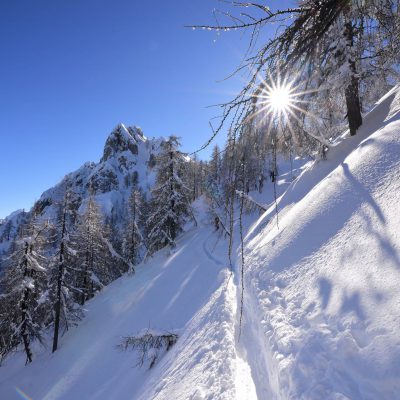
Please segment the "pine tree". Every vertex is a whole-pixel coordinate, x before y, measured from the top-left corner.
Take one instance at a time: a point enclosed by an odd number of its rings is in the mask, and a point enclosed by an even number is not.
[[[175,240],[177,236],[182,230],[182,226],[187,216],[193,216],[188,199],[190,195],[189,190],[182,180],[184,165],[187,162],[179,150],[180,143],[178,137],[171,136],[161,144],[161,152],[157,161],[158,166],[156,183],[155,187],[152,191],[151,208],[151,212],[148,218],[148,248],[150,254],[159,249],[167,245],[175,248]]]
[[[222,168],[221,153],[218,145],[215,145],[212,151],[211,159],[208,164],[207,188],[212,197],[219,198],[220,194],[220,188]]]
[[[32,222],[25,229],[23,239],[14,244],[15,251],[10,257],[5,274],[0,284],[2,294],[0,298],[0,325],[1,341],[0,345],[1,359],[22,344],[26,355],[26,363],[32,362],[32,354],[31,343],[35,340],[42,341],[42,313],[41,307],[45,290],[44,285],[46,281],[46,259],[41,253],[44,243],[43,233],[47,225],[39,226]]]
[[[185,173],[184,180],[189,184],[190,194],[190,198],[193,202],[199,195],[201,188],[199,165],[199,163],[196,155],[194,155],[192,159],[187,162],[187,166],[185,170],[186,174]]]
[[[134,188],[129,199],[128,205],[129,209],[129,218],[126,226],[123,244],[123,254],[126,260],[130,262],[132,266],[130,273],[134,272],[133,266],[139,264],[141,257],[141,249],[143,248],[144,244],[143,236],[139,227],[140,221],[142,217],[142,213],[143,197],[140,191]]]

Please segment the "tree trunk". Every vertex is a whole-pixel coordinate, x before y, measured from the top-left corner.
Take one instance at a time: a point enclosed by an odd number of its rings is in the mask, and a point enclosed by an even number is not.
[[[350,81],[345,90],[345,94],[347,111],[347,117],[349,125],[350,134],[351,136],[355,135],[357,130],[362,124],[361,106],[359,94],[359,79],[357,73],[356,63],[354,53],[354,31],[351,19],[347,18],[345,25],[344,35],[346,40],[347,51],[346,52],[347,60],[350,71]]]
[[[57,280],[57,286],[56,301],[54,309],[55,309],[55,314],[54,331],[52,352],[56,352],[58,345],[58,341],[60,320],[61,302],[61,292],[63,280],[64,270],[64,242],[66,223],[66,213],[64,209],[62,229],[59,259],[59,264]]]
[[[83,275],[83,282],[81,290],[82,290],[80,302],[80,304],[82,307],[85,303],[87,297],[88,287],[88,282],[89,254],[87,249],[85,259],[85,263]]]
[[[60,254],[60,262],[57,280],[57,285],[56,302],[54,307],[55,311],[54,333],[53,339],[53,343],[52,352],[54,352],[57,350],[58,344],[59,327],[60,323],[61,300],[61,295],[62,275],[62,271],[63,267],[61,263],[62,263],[62,257]],[[62,242],[62,246],[63,248],[63,244]]]
[[[173,153],[174,152],[170,151],[170,166],[171,184],[170,189],[171,193],[171,197],[173,196],[174,191],[174,187],[172,183],[172,178],[174,174],[173,161]],[[170,236],[173,241],[175,241],[176,235],[176,229],[175,222],[171,218],[170,223]],[[175,204],[175,199],[171,198],[171,202],[170,206],[171,208],[172,214],[174,214]]]
[[[27,331],[27,311],[29,295],[30,290],[27,286],[24,290],[23,297],[20,304],[21,310],[21,336],[23,340],[24,347],[27,359],[25,364],[32,363],[32,353],[30,347],[29,339],[29,335]],[[26,241],[25,245],[25,249],[24,272],[24,277],[29,277],[28,264],[28,260],[27,256],[30,249],[29,245]]]
[[[356,134],[358,128],[362,125],[362,121],[361,110],[358,92],[358,80],[352,77],[352,83],[347,87],[345,91],[347,111],[347,117],[350,131],[350,135],[353,136]]]

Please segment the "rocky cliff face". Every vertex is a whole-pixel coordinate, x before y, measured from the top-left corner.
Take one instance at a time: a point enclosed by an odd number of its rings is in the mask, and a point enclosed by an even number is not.
[[[120,124],[109,134],[104,147],[103,155],[98,163],[88,162],[75,171],[66,175],[60,183],[44,192],[29,212],[20,211],[12,214],[0,222],[0,257],[8,248],[9,244],[18,231],[19,226],[33,213],[44,219],[53,219],[57,210],[57,206],[62,200],[66,189],[69,188],[72,194],[72,201],[76,210],[81,211],[90,194],[93,193],[103,212],[106,220],[111,218],[118,224],[125,210],[127,200],[134,186],[140,188],[147,194],[155,182],[155,160],[163,139],[147,139],[139,127],[128,127]]]

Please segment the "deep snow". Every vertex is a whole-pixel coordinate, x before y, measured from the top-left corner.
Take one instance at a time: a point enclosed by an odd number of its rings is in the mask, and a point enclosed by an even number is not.
[[[233,275],[228,267],[226,239],[213,230],[205,198],[200,198],[195,205],[200,226],[190,228],[181,238],[174,253],[163,250],[138,268],[135,276],[125,276],[108,286],[88,304],[85,320],[62,337],[59,351],[52,355],[49,350],[37,349],[34,362],[25,368],[23,355],[12,356],[0,369],[0,399],[25,399],[190,399],[194,400],[229,399],[328,399],[400,399],[400,341],[398,337],[400,318],[400,218],[398,205],[400,201],[400,87],[387,94],[365,118],[363,126],[355,137],[341,136],[328,153],[327,161],[309,162],[296,180],[289,185],[289,174],[284,175],[279,184],[279,228],[273,204],[259,219],[255,214],[246,216],[244,318],[239,342],[238,312],[240,301],[240,259],[238,250]],[[135,368],[135,353],[118,351],[115,347],[123,336],[148,329],[177,331],[180,335],[177,344],[150,370]],[[271,183],[265,187],[263,197],[251,193],[259,203],[270,204],[272,200]]]
[[[265,364],[260,372],[258,364],[253,367],[259,398],[298,399],[400,399],[400,342],[398,334],[400,323],[400,129],[400,88],[396,87],[366,117],[363,125],[355,137],[343,136],[328,154],[328,160],[310,166],[281,198],[279,230],[273,220],[267,223],[268,219],[275,211],[272,207],[251,229],[247,238],[246,253],[246,324],[248,341],[254,340]],[[266,390],[258,383],[265,378],[263,372],[268,371],[269,384]]]

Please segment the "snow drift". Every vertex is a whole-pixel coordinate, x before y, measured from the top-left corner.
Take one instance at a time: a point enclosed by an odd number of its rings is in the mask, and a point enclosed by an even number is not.
[[[247,334],[257,345],[257,352],[263,355],[269,382],[267,390],[258,385],[258,398],[296,399],[400,399],[400,341],[398,335],[400,320],[400,215],[398,206],[400,201],[400,88],[396,87],[382,99],[365,118],[363,125],[355,137],[342,136],[328,154],[328,160],[310,166],[282,197],[279,204],[280,211],[279,228],[273,218],[265,224],[274,211],[270,209],[248,234],[246,250],[246,295]],[[255,379],[262,380],[263,374],[254,366]]]

